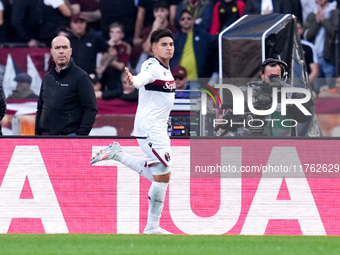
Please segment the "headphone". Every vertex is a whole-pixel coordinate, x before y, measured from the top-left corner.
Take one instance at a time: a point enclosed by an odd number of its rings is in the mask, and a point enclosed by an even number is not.
[[[279,65],[281,69],[281,78],[285,80],[287,79],[288,74],[287,69],[288,71],[288,66],[284,61],[277,59],[273,58],[269,58],[265,60],[264,60],[262,64],[261,65],[260,70],[264,75],[265,68],[267,65],[271,65],[276,66],[274,65]]]

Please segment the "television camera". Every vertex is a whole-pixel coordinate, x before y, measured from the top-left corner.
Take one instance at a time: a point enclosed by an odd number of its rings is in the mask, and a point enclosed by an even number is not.
[[[229,108],[225,110],[219,122],[214,128],[216,136],[263,136],[265,128],[271,120],[268,117],[270,116],[262,116],[253,114],[248,108],[246,101],[248,97],[248,88],[251,88],[252,94],[252,104],[255,109],[260,110],[266,110],[271,108],[273,102],[272,97],[273,88],[277,88],[279,101],[281,97],[280,94],[281,88],[289,85],[285,83],[284,79],[281,78],[277,75],[273,74],[269,76],[269,82],[261,81],[255,81],[247,83],[247,85],[241,86],[239,87],[244,94],[245,102],[245,111],[244,115],[237,115],[233,114],[233,110]],[[278,106],[277,108],[280,108],[280,100]]]

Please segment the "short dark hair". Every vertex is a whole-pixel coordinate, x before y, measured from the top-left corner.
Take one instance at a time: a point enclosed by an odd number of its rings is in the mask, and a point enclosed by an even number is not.
[[[153,44],[158,42],[161,38],[165,37],[169,37],[173,39],[171,40],[174,40],[173,33],[168,29],[157,29],[159,30],[155,30],[151,35],[150,40],[151,45],[153,45]]]
[[[273,58],[269,58],[262,62],[260,69],[260,72],[264,74],[266,66],[269,66],[274,67],[278,65],[280,66],[281,72],[281,77],[283,77],[287,74],[288,68],[288,67],[287,63],[279,59]]]
[[[124,28],[123,24],[122,24],[118,22],[114,22],[110,25],[109,29],[114,28],[118,28],[116,27],[120,28],[123,33],[124,33]]]
[[[167,2],[163,0],[162,1],[158,1],[154,2],[152,6],[153,6],[153,9],[154,11],[160,9],[160,8],[169,9],[169,6]]]

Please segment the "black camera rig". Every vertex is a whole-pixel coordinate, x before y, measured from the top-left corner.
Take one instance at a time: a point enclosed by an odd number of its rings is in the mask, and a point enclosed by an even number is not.
[[[249,109],[247,104],[248,92],[248,88],[251,88],[252,94],[252,103],[254,108],[258,110],[269,110],[272,106],[272,94],[273,88],[277,88],[278,94],[279,95],[281,94],[281,87],[290,86],[283,81],[278,75],[269,75],[269,83],[264,81],[255,81],[247,83],[247,85],[242,86],[238,87],[242,90],[245,100],[245,111],[244,115],[237,115],[233,114],[233,110],[229,108],[223,111],[221,124],[217,124],[214,129],[216,136],[263,136],[265,127],[268,125],[267,116],[262,116],[251,113]],[[277,97],[280,101],[280,96]]]

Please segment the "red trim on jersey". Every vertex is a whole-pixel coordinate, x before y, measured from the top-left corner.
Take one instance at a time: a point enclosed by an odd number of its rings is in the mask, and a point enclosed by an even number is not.
[[[170,81],[159,80],[155,80],[155,81],[146,85],[145,84],[145,89],[148,90],[158,91],[167,92],[174,92],[176,88],[176,84],[174,80]]]

